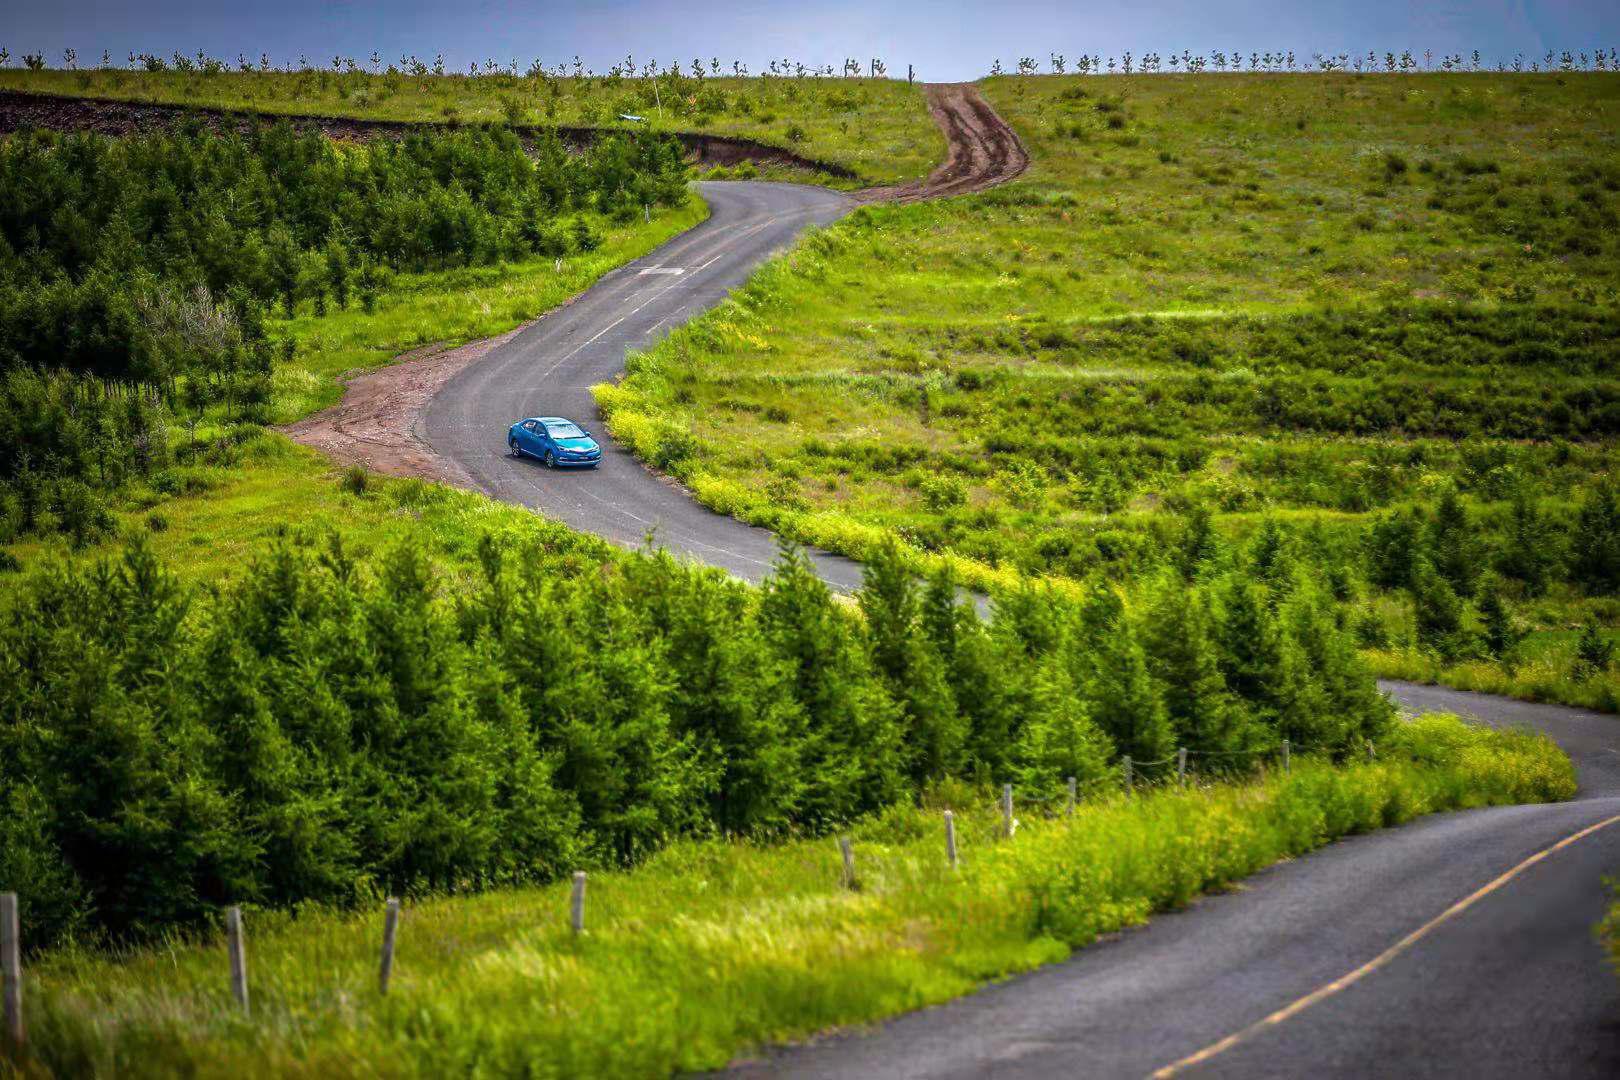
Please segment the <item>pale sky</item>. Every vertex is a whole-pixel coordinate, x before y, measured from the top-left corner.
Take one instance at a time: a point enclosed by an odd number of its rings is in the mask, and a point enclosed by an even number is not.
[[[984,75],[997,57],[1009,68],[1023,54],[1046,61],[1049,54],[1181,53],[1295,51],[1303,65],[1313,52],[1481,52],[1488,62],[1520,52],[1536,58],[1546,51],[1620,48],[1620,0],[1451,0],[1447,2],[1266,0],[1244,3],[1215,0],[1044,0],[942,0],[783,2],[772,0],[581,0],[573,3],[509,0],[381,0],[246,2],[211,0],[50,0],[6,0],[0,19],[0,41],[17,65],[23,52],[43,52],[53,66],[61,66],[63,48],[76,48],[81,66],[95,63],[105,48],[122,65],[130,52],[206,51],[229,60],[268,51],[278,65],[304,54],[313,62],[329,63],[334,54],[364,58],[378,50],[387,62],[411,52],[430,62],[441,51],[449,67],[465,71],[469,61],[563,62],[577,55],[600,71],[629,52],[641,62],[654,53],[661,62],[718,56],[727,69],[738,58],[757,71],[772,57],[840,67],[845,57],[880,57],[902,77],[909,62],[925,80],[969,79]]]

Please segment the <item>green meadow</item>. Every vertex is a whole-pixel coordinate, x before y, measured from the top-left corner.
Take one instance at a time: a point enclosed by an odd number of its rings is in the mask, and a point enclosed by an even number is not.
[[[715,508],[854,555],[898,536],[923,564],[948,563],[981,585],[1034,576],[1135,578],[1161,562],[1167,538],[1205,513],[1228,542],[1243,543],[1268,519],[1348,577],[1340,591],[1366,611],[1368,644],[1408,655],[1389,669],[1411,674],[1422,636],[1411,604],[1369,587],[1360,547],[1372,523],[1406,507],[1428,512],[1453,491],[1483,570],[1520,543],[1549,552],[1550,580],[1521,585],[1504,572],[1513,618],[1570,646],[1590,619],[1613,641],[1614,586],[1570,586],[1564,541],[1588,495],[1612,481],[1620,423],[1620,82],[1604,74],[1380,76],[1330,75],[991,78],[982,89],[1027,143],[1034,163],[1024,179],[985,194],[905,207],[870,207],[806,240],[727,303],[632,362],[627,380],[598,390],[613,431]],[[1592,687],[1562,672],[1569,700],[1614,701],[1613,669],[1600,664]],[[1530,505],[1537,527],[1507,535],[1514,501]],[[1478,581],[1450,582],[1466,605]]]

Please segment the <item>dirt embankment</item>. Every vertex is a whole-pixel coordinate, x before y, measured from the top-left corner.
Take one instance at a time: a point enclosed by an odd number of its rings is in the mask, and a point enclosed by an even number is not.
[[[138,132],[170,129],[182,123],[197,123],[212,130],[245,132],[254,126],[284,120],[301,130],[313,128],[334,139],[357,141],[380,136],[398,139],[420,130],[449,130],[455,125],[361,119],[300,114],[266,114],[112,99],[75,97],[0,90],[0,135],[31,127],[59,131],[90,131],[106,135],[125,135]],[[732,166],[745,160],[826,174],[846,179],[856,176],[853,171],[841,165],[811,159],[783,148],[744,138],[689,132],[672,132],[698,164]],[[575,151],[585,148],[606,131],[635,130],[564,126],[552,128],[520,126],[515,129],[521,138],[532,139],[549,130]]]

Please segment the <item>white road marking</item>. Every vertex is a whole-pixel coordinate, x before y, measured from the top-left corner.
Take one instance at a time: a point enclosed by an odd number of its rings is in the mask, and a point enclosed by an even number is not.
[[[651,267],[640,270],[638,276],[655,275],[680,275],[685,273],[685,269],[681,267]]]

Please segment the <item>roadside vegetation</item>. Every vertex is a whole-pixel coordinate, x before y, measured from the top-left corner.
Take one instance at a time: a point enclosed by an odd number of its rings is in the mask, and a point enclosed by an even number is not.
[[[1614,899],[1595,930],[1598,939],[1617,975],[1620,975],[1620,877],[1615,878],[1605,878],[1605,885],[1613,892]]]
[[[471,74],[437,72],[409,58],[377,69],[351,61],[290,71],[259,70],[256,59],[247,70],[182,57],[188,67],[168,58],[157,71],[141,60],[141,70],[69,70],[0,68],[0,89],[264,113],[449,124],[498,123],[511,126],[600,128],[658,132],[689,131],[750,139],[853,172],[852,178],[819,177],[817,181],[844,188],[921,179],[944,155],[944,139],[929,116],[921,86],[882,77],[835,77],[786,62],[759,76],[736,75],[743,66],[710,60],[649,70],[621,64],[604,73],[589,73],[583,68],[482,69]]]
[[[1184,543],[1240,546],[1270,535],[1328,581],[1380,670],[1613,709],[1620,693],[1612,658],[1620,612],[1614,533],[1616,438],[1620,433],[1620,218],[1620,79],[1607,72],[1527,75],[1001,77],[983,83],[984,93],[1025,140],[1034,162],[1026,179],[981,195],[900,207],[870,207],[808,239],[724,305],[631,362],[627,380],[597,391],[613,432],[716,509],[855,556],[897,538],[920,567],[945,563],[979,586],[1032,576],[1136,582],[1160,572]]]
[[[336,517],[384,519],[412,509],[428,520],[364,557],[343,533],[299,529],[260,551],[226,584],[188,586],[138,537],[116,561],[50,563],[11,581],[0,627],[0,806],[0,878],[30,898],[24,917],[31,941],[143,939],[211,921],[223,904],[353,903],[375,887],[417,896],[547,880],[576,865],[629,866],[681,837],[817,834],[951,783],[1017,785],[1054,796],[1072,776],[1084,790],[1119,786],[1124,759],[1143,782],[1164,778],[1183,747],[1201,773],[1242,772],[1289,744],[1301,753],[1359,757],[1388,736],[1393,713],[1332,618],[1328,598],[1307,579],[1285,574],[1266,584],[1245,567],[1200,589],[1169,581],[1151,605],[1132,609],[1107,585],[1078,598],[1031,585],[996,597],[994,617],[984,621],[947,576],[921,585],[895,551],[874,553],[855,611],[839,603],[793,551],[759,589],[658,555],[626,555],[540,522],[481,533],[457,513],[473,497],[403,481],[382,487],[354,473]],[[433,520],[460,538],[459,558],[430,558]]]
[[[290,421],[337,400],[339,374],[383,364],[410,348],[496,334],[561,302],[602,274],[703,218],[703,207],[686,193],[680,147],[649,136],[616,136],[575,157],[551,139],[525,149],[509,132],[481,130],[343,146],[278,125],[240,137],[195,130],[125,139],[29,132],[0,141],[0,543],[59,533],[79,549],[109,536],[119,508],[211,487],[264,423]]]
[[[770,1044],[878,1019],[971,992],[986,981],[1062,959],[1072,950],[1344,835],[1375,830],[1437,810],[1567,797],[1575,788],[1570,762],[1546,739],[1470,727],[1453,718],[1399,722],[1382,742],[1380,760],[1334,767],[1310,757],[1250,779],[1095,796],[1066,818],[1061,804],[1021,809],[1015,837],[1006,839],[986,801],[961,788],[937,790],[921,807],[898,807],[854,825],[855,887],[842,887],[838,850],[829,838],[769,845],[714,839],[680,842],[635,870],[591,874],[583,936],[568,930],[566,884],[406,905],[390,993],[376,992],[377,914],[306,910],[296,915],[247,914],[251,1015],[244,1015],[228,998],[225,952],[211,935],[110,956],[79,950],[56,952],[29,970],[31,1045],[35,1064],[55,1075],[442,1075],[446,1073],[647,1076],[711,1069]],[[939,810],[949,805],[958,811],[959,866],[947,866]]]

